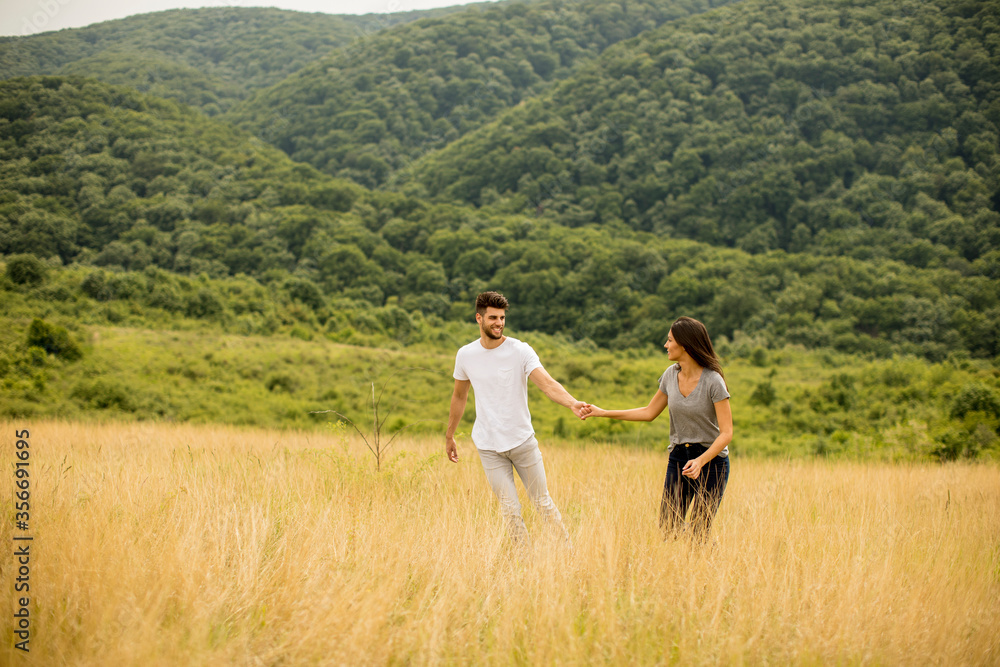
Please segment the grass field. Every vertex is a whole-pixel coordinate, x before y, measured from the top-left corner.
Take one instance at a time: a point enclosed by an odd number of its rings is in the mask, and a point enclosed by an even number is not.
[[[530,557],[517,557],[504,539],[499,513],[470,442],[460,442],[460,464],[446,462],[441,439],[398,439],[380,472],[361,442],[330,434],[151,423],[93,424],[35,420],[30,423],[2,422],[4,540],[9,554],[0,560],[1,663],[53,665],[502,664],[904,664],[990,665],[1000,661],[1000,471],[995,464],[897,464],[744,458],[734,450],[732,474],[709,547],[662,540],[655,523],[665,455],[638,447],[542,443],[550,485],[574,542],[572,552],[545,541],[539,518],[528,509],[526,519],[535,541]],[[15,535],[30,535],[30,655],[13,649],[16,568],[12,556]],[[28,532],[14,528],[15,430],[30,429],[31,518]]]
[[[384,430],[391,434],[410,424],[407,435],[426,437],[442,432],[454,383],[452,376],[456,349],[476,336],[475,326],[436,332],[448,340],[424,344],[378,348],[337,343],[324,338],[308,341],[286,336],[244,336],[207,330],[162,330],[91,326],[84,358],[70,362],[21,346],[16,340],[31,321],[0,318],[0,419],[176,422],[325,431],[333,409],[359,423],[370,423],[372,385],[384,392],[380,415],[389,415]],[[951,359],[935,363],[911,357],[877,359],[790,346],[770,351],[735,342],[723,360],[732,403],[737,446],[742,454],[797,459],[811,456],[868,461],[921,462],[956,459],[979,459],[1000,463],[1000,366],[988,360]],[[548,371],[578,398],[610,409],[646,405],[669,361],[658,349],[610,352],[560,337],[528,333],[523,339],[535,348]],[[529,383],[529,399],[534,426],[540,438],[566,440],[579,444],[599,442],[661,447],[670,430],[666,414],[652,423],[639,424],[599,419],[580,422]],[[476,411],[470,400],[461,428],[470,432]]]

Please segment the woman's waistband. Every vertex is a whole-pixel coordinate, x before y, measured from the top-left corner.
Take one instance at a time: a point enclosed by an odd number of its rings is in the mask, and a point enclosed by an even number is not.
[[[699,456],[711,447],[711,443],[678,443],[670,445],[669,451],[670,455],[687,456],[691,458]],[[727,449],[723,449],[723,451],[718,454],[716,458],[725,458],[729,455]]]

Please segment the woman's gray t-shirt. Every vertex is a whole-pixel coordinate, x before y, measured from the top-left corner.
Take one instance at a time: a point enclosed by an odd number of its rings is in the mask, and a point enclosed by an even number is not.
[[[703,369],[699,382],[691,393],[686,397],[681,394],[678,383],[679,364],[672,364],[662,375],[659,382],[659,389],[667,396],[670,421],[670,439],[669,452],[676,444],[695,443],[710,446],[718,436],[720,432],[714,404],[730,397],[724,380],[720,374],[707,368]],[[728,456],[728,446],[718,456]]]

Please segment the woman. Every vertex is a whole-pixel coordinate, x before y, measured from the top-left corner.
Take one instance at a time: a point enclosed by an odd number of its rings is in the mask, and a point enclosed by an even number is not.
[[[670,429],[669,459],[660,511],[660,525],[670,537],[684,527],[687,513],[691,509],[690,529],[698,538],[706,538],[725,489],[729,474],[728,447],[733,435],[732,416],[728,392],[720,364],[705,326],[700,321],[687,317],[679,317],[671,327],[665,345],[669,359],[674,362],[661,376],[658,390],[647,406],[625,410],[607,410],[591,405],[584,418],[603,417],[632,421],[652,421],[669,405]]]

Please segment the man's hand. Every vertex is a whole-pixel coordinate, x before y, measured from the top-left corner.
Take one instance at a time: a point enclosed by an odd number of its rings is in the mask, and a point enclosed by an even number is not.
[[[583,421],[589,414],[591,406],[585,402],[581,401],[575,401],[570,407],[575,415]]]
[[[469,380],[456,380],[449,411],[449,418],[448,425],[446,429],[446,454],[449,460],[453,462],[458,462],[459,458],[456,443],[454,438],[454,434],[457,430],[461,419],[464,412],[471,384]]]

